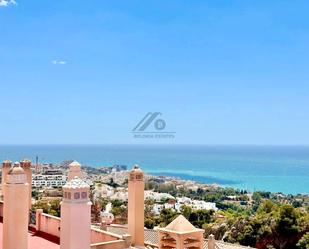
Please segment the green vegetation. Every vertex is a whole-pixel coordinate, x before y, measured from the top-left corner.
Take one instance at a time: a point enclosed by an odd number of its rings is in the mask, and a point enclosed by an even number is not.
[[[299,241],[297,245],[298,248],[301,249],[309,249],[309,232],[307,232]]]
[[[119,184],[115,183],[113,179],[114,178],[110,178],[110,181],[106,184],[108,185],[114,188],[120,187],[119,186]]]
[[[255,192],[251,194],[246,191],[229,188],[224,188],[207,186],[196,190],[188,189],[184,187],[177,188],[175,184],[170,184],[151,182],[145,182],[145,188],[154,190],[160,192],[168,193],[176,197],[181,197],[185,196],[197,200],[202,200],[211,202],[215,202],[220,211],[216,212],[209,210],[194,210],[189,206],[183,205],[180,209],[180,213],[186,217],[194,226],[205,229],[205,238],[214,233],[215,239],[233,243],[238,243],[245,246],[249,246],[261,249],[309,249],[309,197],[306,195],[284,195],[280,193],[275,193],[260,191]],[[90,194],[90,198],[92,202],[92,222],[100,222],[100,211],[105,209],[108,202],[112,203],[112,212],[115,217],[115,222],[123,224],[127,222],[127,203],[119,200],[112,200],[105,198],[94,198],[93,192],[94,188],[92,186]],[[176,218],[179,214],[173,209],[163,209],[158,216],[152,212],[155,200],[145,200],[145,225],[148,229],[157,226],[166,226]],[[39,199],[32,207],[33,210],[40,208],[46,213],[60,217],[60,199],[53,198],[40,200],[40,192],[34,191],[33,195],[35,199]],[[108,185],[113,186],[117,186],[111,179]],[[56,191],[48,194],[53,197],[56,193]],[[169,200],[161,200],[161,204],[165,203]]]
[[[39,200],[40,196],[40,192],[38,190],[34,189],[32,189],[32,198],[36,199],[34,200]]]
[[[284,195],[280,193],[275,193],[260,191],[255,192],[251,194],[246,191],[229,188],[220,188],[211,187],[199,188],[195,191],[182,187],[177,189],[174,184],[162,184],[154,182],[148,182],[144,187],[160,192],[168,193],[176,197],[180,197],[185,196],[194,199],[215,202],[220,211],[216,213],[212,211],[200,210],[193,210],[188,206],[181,206],[181,214],[185,216],[193,225],[205,229],[205,238],[214,233],[216,239],[248,246],[264,249],[274,248],[279,249],[309,249],[309,197],[306,195]],[[150,228],[157,226],[164,226],[171,222],[178,215],[173,209],[163,209],[158,217],[147,214],[148,207],[146,210],[147,221],[145,225]]]
[[[60,199],[46,200],[40,200],[36,202],[36,203],[32,205],[32,210],[41,209],[43,209],[43,212],[54,216],[60,217],[60,205],[61,199],[59,198]]]
[[[245,209],[234,210],[230,209],[217,212],[205,210],[192,210],[190,206],[181,206],[181,214],[185,216],[191,223],[197,227],[205,229],[205,238],[214,233],[216,240],[223,240],[232,243],[238,243],[242,245],[254,247],[261,249],[273,248],[284,249],[290,249],[303,248],[308,249],[309,241],[309,215],[308,211],[302,208],[296,208],[291,205],[283,204],[277,204],[270,200],[261,200],[261,204],[255,212],[252,206],[251,210]],[[154,217],[148,213],[150,209],[149,206],[146,210],[145,226],[149,228],[156,226],[166,226],[176,218],[179,214],[172,209],[163,209],[158,217]]]
[[[308,212],[301,210],[290,205],[286,205],[276,204],[270,201],[264,201],[254,214],[249,215],[244,213],[235,215],[232,211],[232,216],[222,221],[215,221],[216,225],[214,228],[210,225],[205,226],[208,228],[207,235],[211,232],[216,235],[216,239],[220,239],[224,238],[226,241],[259,248],[266,248],[271,244],[274,248],[289,249],[297,248],[296,245],[300,237],[309,230],[309,216]],[[220,225],[225,227],[223,236],[215,232],[217,226]]]

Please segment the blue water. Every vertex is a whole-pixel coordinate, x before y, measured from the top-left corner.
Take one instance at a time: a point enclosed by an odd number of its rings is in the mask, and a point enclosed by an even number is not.
[[[127,145],[54,145],[18,146],[14,145],[6,146],[1,145],[0,148],[0,160],[9,159],[13,161],[28,158],[34,161],[37,154],[41,162],[48,162],[57,163],[64,160],[73,159],[77,160],[84,165],[96,167],[117,164],[124,164],[130,166],[136,163],[140,165],[144,171],[152,174],[177,176],[186,179],[190,179],[206,183],[217,183],[224,186],[231,186],[237,188],[252,190],[264,190],[276,192],[290,193],[294,194],[299,193],[309,193],[309,147],[303,146],[174,146]]]

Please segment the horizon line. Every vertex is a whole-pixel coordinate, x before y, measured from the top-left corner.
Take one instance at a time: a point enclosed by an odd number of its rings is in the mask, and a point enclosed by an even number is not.
[[[3,144],[5,143],[1,144],[0,145],[1,146],[129,146],[127,145],[135,146],[244,146],[271,147],[305,147],[309,146],[309,144],[245,144],[239,143],[241,144],[234,143],[236,144],[228,144],[230,143],[224,144],[195,144],[191,143],[185,144],[180,144],[158,143],[18,143],[20,144],[14,143]]]

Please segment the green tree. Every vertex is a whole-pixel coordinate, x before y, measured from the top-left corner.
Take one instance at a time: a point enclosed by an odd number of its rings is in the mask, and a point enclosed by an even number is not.
[[[43,209],[43,212],[54,216],[60,217],[60,204],[61,200],[59,199],[55,199],[50,201],[44,200],[37,201],[33,206],[32,204],[32,210],[41,209]]]
[[[113,207],[119,207],[123,205],[125,203],[123,201],[116,199],[111,201]]]
[[[155,220],[149,217],[147,218],[145,218],[145,223],[144,223],[146,228],[151,229],[153,229],[156,224]]]
[[[267,200],[265,201],[258,207],[257,212],[258,214],[265,213],[270,213],[276,209],[276,207],[274,203],[271,200]]]
[[[160,215],[161,226],[166,226],[170,223],[176,218],[177,214],[173,209],[169,208],[161,210]]]
[[[296,244],[298,240],[298,236],[300,229],[298,225],[298,219],[300,216],[299,210],[290,205],[282,205],[279,209],[276,220],[275,219],[276,222],[272,230],[273,234],[272,235],[274,241],[274,245],[279,248],[282,249],[284,248],[289,249],[295,248]]]
[[[208,223],[210,223],[212,220],[212,216],[214,212],[213,210],[209,210],[201,209],[203,210],[192,211],[189,217],[189,221],[195,226],[202,228],[203,224]]]
[[[307,232],[299,241],[297,244],[297,247],[300,249],[309,249],[309,232]]]
[[[252,226],[250,225],[252,224],[245,225],[242,231],[239,235],[238,240],[241,244],[246,245],[254,246],[256,242],[256,238],[257,238],[256,232]]]
[[[284,205],[280,208],[279,212],[279,216],[277,220],[276,230],[280,235],[284,236],[288,236],[297,234],[298,230],[299,230],[297,222],[297,220],[299,217],[299,212],[293,206],[289,205]]]
[[[115,217],[121,215],[122,211],[122,208],[118,206],[116,206],[112,208],[111,212]]]
[[[38,191],[34,189],[32,191],[32,198],[35,198],[33,199],[38,200],[40,195],[39,191]]]
[[[182,205],[180,208],[180,210],[183,216],[187,219],[189,219],[190,216],[192,212],[192,208],[191,207],[186,205]]]
[[[261,202],[262,198],[262,197],[259,192],[254,192],[252,196],[253,201],[258,204]]]

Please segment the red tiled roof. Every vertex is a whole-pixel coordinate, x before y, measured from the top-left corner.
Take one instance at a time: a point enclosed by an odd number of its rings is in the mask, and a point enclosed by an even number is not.
[[[29,236],[28,243],[29,249],[43,249],[41,248],[48,249],[58,249],[60,248],[59,244],[56,243],[49,240],[43,236],[41,235],[36,234],[32,232],[29,232],[28,235]],[[0,249],[4,249],[2,247],[3,225],[0,221]]]

